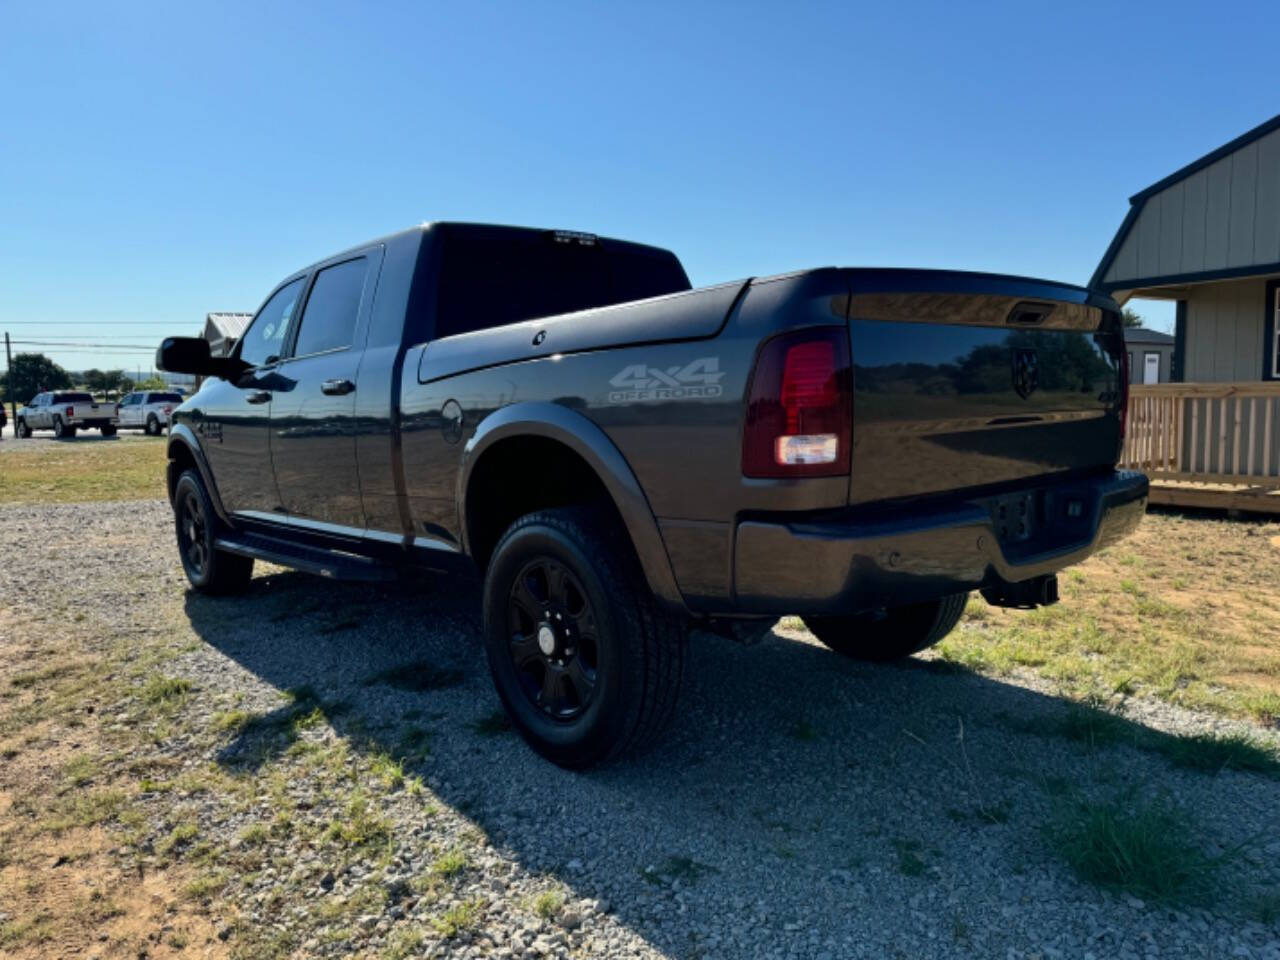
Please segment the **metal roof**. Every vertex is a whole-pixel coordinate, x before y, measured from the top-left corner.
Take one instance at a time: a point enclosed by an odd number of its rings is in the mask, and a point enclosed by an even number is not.
[[[244,332],[253,317],[252,313],[234,312],[211,312],[206,315],[205,325],[203,335],[207,339],[214,339],[239,338]]]
[[[1124,332],[1125,343],[1144,343],[1164,345],[1174,345],[1176,341],[1175,337],[1169,334],[1140,327],[1125,327]]]

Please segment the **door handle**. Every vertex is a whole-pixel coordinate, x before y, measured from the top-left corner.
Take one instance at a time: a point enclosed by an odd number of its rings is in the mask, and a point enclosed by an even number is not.
[[[349,394],[355,390],[355,384],[351,381],[347,379],[330,379],[322,383],[322,392],[327,395],[331,395],[340,396]]]
[[[246,401],[251,404],[261,404],[269,402],[272,397],[271,391],[259,390],[251,392],[246,398]]]

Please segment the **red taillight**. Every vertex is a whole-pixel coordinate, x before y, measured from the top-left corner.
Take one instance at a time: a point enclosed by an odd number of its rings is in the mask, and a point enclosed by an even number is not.
[[[67,406],[65,409],[65,415],[69,418],[74,416],[74,406]]]
[[[795,477],[848,475],[850,461],[852,404],[848,332],[843,328],[816,328],[780,335],[765,343],[756,361],[749,392],[742,459],[742,471],[748,477]]]
[[[167,416],[171,414],[173,409],[171,405],[166,405],[163,409],[164,414]]]

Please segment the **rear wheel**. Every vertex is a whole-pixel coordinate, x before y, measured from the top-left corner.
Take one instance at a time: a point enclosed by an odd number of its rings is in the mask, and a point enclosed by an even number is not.
[[[805,624],[817,639],[834,651],[850,658],[880,662],[898,660],[925,649],[940,641],[955,627],[964,611],[968,594],[960,593],[937,600],[854,615],[829,617],[815,616],[803,617]]]
[[[253,568],[253,559],[215,549],[216,517],[199,475],[193,470],[186,470],[176,484],[173,503],[177,541],[184,572],[194,588],[204,593],[223,594],[241,590],[249,583]]]
[[[577,508],[537,511],[512,524],[494,551],[484,583],[485,649],[496,689],[514,725],[533,748],[552,762],[571,768],[583,768],[648,744],[661,733],[674,714],[687,642],[683,625],[659,609],[642,576],[624,533],[609,516]]]
[[[158,419],[153,414],[147,418],[145,429],[146,435],[151,435],[158,436],[160,433],[160,428]]]
[[[60,416],[55,416],[53,420],[53,430],[56,438],[61,439],[67,439],[74,438],[76,434],[76,428],[65,424]]]
[[[117,432],[117,427],[112,425],[105,425],[100,428],[102,436],[107,437],[115,436]]]

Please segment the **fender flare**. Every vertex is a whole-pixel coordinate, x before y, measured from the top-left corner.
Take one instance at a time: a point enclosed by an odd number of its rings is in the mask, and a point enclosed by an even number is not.
[[[175,447],[181,446],[190,454],[196,465],[215,511],[221,521],[230,525],[230,519],[224,508],[206,458],[195,434],[187,424],[183,423],[171,424],[166,449],[168,459],[171,465],[176,458],[174,453]]]
[[[655,597],[668,609],[685,613],[687,608],[677,586],[671,564],[655,518],[639,482],[624,457],[604,431],[584,415],[559,404],[547,402],[521,402],[502,407],[484,419],[464,446],[457,481],[456,500],[463,550],[470,556],[466,498],[473,469],[489,448],[503,440],[515,437],[542,437],[560,442],[582,458],[601,480],[619,513],[631,539],[647,582]]]

